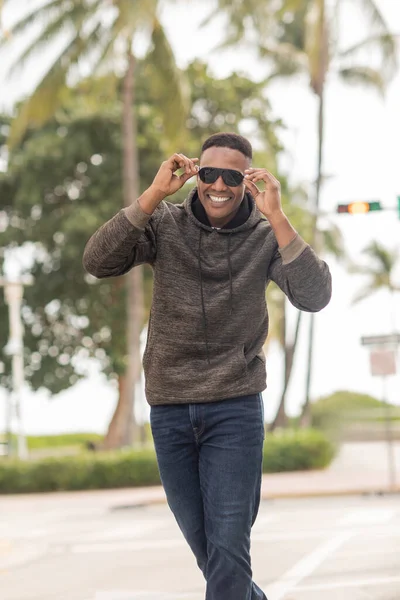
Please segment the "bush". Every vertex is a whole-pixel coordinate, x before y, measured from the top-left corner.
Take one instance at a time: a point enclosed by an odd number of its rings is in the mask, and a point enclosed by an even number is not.
[[[3,458],[0,462],[0,493],[15,493],[102,489],[156,485],[160,485],[160,479],[154,450],[141,451],[121,450],[107,453],[85,453],[70,457],[66,456],[24,461]],[[314,431],[296,431],[271,434],[265,440],[263,469],[265,473],[301,470],[327,467],[334,455],[334,447],[321,433]]]
[[[70,490],[82,490],[159,485],[160,481],[154,451],[120,451],[109,453],[87,453],[70,457],[47,458],[38,460],[25,461],[2,459],[0,463],[0,493],[44,492]]]
[[[89,443],[95,444],[101,442],[104,436],[94,433],[70,433],[72,434],[40,435],[27,436],[27,445],[29,450],[39,450],[57,448],[85,447]],[[11,440],[14,447],[17,447],[17,437],[14,433]],[[6,441],[6,434],[0,434],[0,441]]]
[[[384,425],[388,415],[392,426],[398,428],[400,417],[400,409],[368,395],[346,391],[339,391],[331,395],[321,398],[311,406],[312,427],[323,431],[338,438],[352,440],[357,430],[357,438],[367,440],[376,438],[377,433],[379,439],[383,437],[385,429]]]
[[[335,445],[322,433],[314,430],[284,430],[281,432],[275,432],[273,436],[267,436],[264,447],[263,469],[264,473],[318,469],[326,468],[331,462],[335,455],[336,451]]]

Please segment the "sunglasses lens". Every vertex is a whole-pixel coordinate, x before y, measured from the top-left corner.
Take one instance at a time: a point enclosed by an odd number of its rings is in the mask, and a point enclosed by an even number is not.
[[[240,185],[243,181],[244,177],[239,171],[233,170],[228,170],[228,169],[223,171],[223,179],[226,185],[230,186],[231,187],[236,187]]]
[[[219,176],[219,170],[215,168],[208,167],[204,167],[199,170],[199,176],[201,180],[202,181],[207,184],[215,183],[215,182]]]
[[[236,187],[240,185],[243,181],[244,177],[239,171],[227,169],[222,169],[210,167],[204,167],[199,170],[199,176],[202,181],[207,184],[212,184],[222,175],[223,180],[226,185],[232,187]]]

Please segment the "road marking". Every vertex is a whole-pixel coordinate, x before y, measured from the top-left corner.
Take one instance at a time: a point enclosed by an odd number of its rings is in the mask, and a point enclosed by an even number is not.
[[[307,591],[321,591],[333,589],[344,588],[357,587],[355,588],[363,587],[385,585],[400,582],[400,577],[388,577],[384,578],[377,578],[363,579],[339,582],[334,582],[322,584],[313,584],[302,586],[296,586],[296,592]]]
[[[359,509],[350,512],[338,521],[338,526],[359,525],[364,525],[383,524],[389,522],[396,514],[397,510],[387,509],[382,509],[378,508],[376,509]]]
[[[177,547],[186,546],[186,543],[184,539],[180,540],[168,540],[146,541],[147,540],[138,541],[110,543],[84,544],[76,544],[71,546],[71,552],[76,554],[87,553],[95,553],[125,551],[142,551],[145,549],[164,548],[168,549]]]
[[[312,552],[301,560],[285,573],[282,577],[269,587],[267,591],[268,595],[275,600],[281,600],[285,594],[295,588],[304,579],[312,574],[329,556],[333,554],[345,543],[354,536],[354,532],[343,532],[319,546]]]
[[[117,591],[96,592],[95,600],[172,600],[196,600],[203,596],[198,593],[188,593],[184,594],[170,593],[155,591],[133,591]]]

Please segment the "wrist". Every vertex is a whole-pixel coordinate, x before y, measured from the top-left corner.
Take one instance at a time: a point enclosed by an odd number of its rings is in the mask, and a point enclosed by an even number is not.
[[[165,192],[153,184],[151,184],[147,191],[152,198],[159,203],[160,202],[165,199],[168,195],[169,194]]]
[[[264,216],[267,218],[271,225],[274,224],[280,225],[279,224],[287,221],[287,218],[282,209],[278,209],[276,210],[268,213],[264,213]]]
[[[160,203],[168,195],[154,186],[150,186],[138,199],[138,203],[143,212],[149,215],[151,215],[155,210]]]

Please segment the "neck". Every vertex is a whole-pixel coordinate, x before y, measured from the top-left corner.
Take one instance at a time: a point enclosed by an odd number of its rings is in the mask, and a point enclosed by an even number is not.
[[[240,207],[238,207],[238,208],[235,212],[231,213],[225,217],[220,219],[216,219],[207,214],[208,219],[212,227],[221,228],[223,227],[233,219],[237,213]]]

